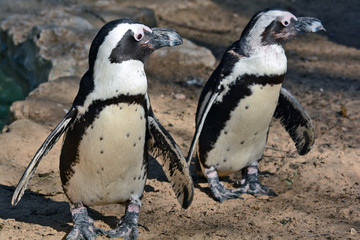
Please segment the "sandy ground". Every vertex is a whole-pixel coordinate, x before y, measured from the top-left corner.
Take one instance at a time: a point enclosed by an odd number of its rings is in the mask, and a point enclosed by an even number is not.
[[[353,23],[353,32],[359,25],[357,2],[352,6],[345,2],[329,11],[327,1],[320,1],[325,8],[309,7],[305,1],[302,6],[291,8],[300,13],[323,18],[337,26],[330,25],[326,34],[306,36],[289,43],[286,47],[289,68],[284,85],[303,105],[313,119],[316,133],[316,142],[311,152],[304,156],[299,156],[290,138],[278,122],[272,123],[267,146],[260,166],[262,183],[270,187],[277,193],[277,197],[243,195],[243,199],[228,200],[221,204],[212,199],[205,179],[193,172],[195,187],[195,195],[193,203],[189,209],[183,211],[177,202],[169,184],[156,161],[151,161],[149,176],[145,190],[139,222],[140,239],[355,239],[360,239],[360,138],[358,130],[360,126],[360,51],[357,41],[342,37],[336,38],[337,34],[352,28],[347,26],[343,28],[341,22],[329,21],[334,15],[342,17],[345,13],[350,19],[345,23]],[[76,92],[77,79],[66,79],[48,85],[60,93],[49,98],[46,85],[29,97],[25,105],[29,109],[48,109],[42,112],[34,112],[27,117],[8,126],[0,136],[0,239],[62,239],[71,229],[72,223],[66,198],[62,191],[58,170],[58,158],[61,144],[57,144],[42,162],[23,199],[16,207],[10,207],[10,201],[14,187],[32,156],[63,114],[63,108],[68,108]],[[224,1],[231,6],[211,4],[190,12],[174,11],[172,17],[181,20],[173,24],[166,12],[158,15],[159,25],[175,27],[181,34],[207,45],[219,57],[225,46],[238,37],[243,27],[256,7],[246,8],[241,12],[241,4],[237,5],[234,1]],[[184,85],[185,79],[165,80],[150,76],[149,81],[149,93],[155,114],[164,126],[173,136],[186,155],[194,130],[195,109],[202,88]],[[119,217],[124,214],[124,206],[108,205],[91,208],[90,213],[98,226],[107,229],[115,226]],[[228,179],[223,179],[227,187],[233,187],[235,183]],[[185,24],[186,20],[197,23],[190,28]],[[179,93],[187,97],[182,100],[173,97]],[[281,7],[288,7],[284,1],[278,1]],[[232,20],[229,27],[222,19]],[[263,1],[257,1],[259,8],[264,5]],[[203,73],[209,75],[212,71]]]

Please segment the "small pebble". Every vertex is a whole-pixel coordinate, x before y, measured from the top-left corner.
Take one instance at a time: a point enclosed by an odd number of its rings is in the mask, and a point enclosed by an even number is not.
[[[183,100],[187,98],[186,97],[185,95],[181,93],[178,93],[174,95],[175,99],[179,100]]]

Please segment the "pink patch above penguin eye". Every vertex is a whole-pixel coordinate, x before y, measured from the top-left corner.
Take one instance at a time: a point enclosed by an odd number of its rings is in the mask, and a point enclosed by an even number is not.
[[[143,40],[142,39],[144,35],[140,33],[141,34],[137,34],[136,33],[135,38],[137,41]]]
[[[288,12],[289,13],[285,13],[282,17],[281,24],[285,27],[289,26],[292,20],[298,21],[297,20],[297,18],[292,14]]]
[[[285,20],[283,20],[282,23],[282,25],[286,27],[287,26],[289,25],[289,21]]]

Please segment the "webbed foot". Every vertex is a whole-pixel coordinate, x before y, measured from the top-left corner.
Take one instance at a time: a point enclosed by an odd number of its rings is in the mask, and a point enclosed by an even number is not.
[[[240,196],[242,193],[236,190],[226,189],[224,185],[219,181],[219,178],[217,173],[214,167],[209,167],[211,168],[205,169],[205,174],[209,184],[211,191],[213,197],[221,203],[225,200],[230,199],[240,198]]]
[[[106,232],[109,238],[120,237],[124,238],[125,239],[133,240],[137,239],[139,233],[138,230],[138,218],[140,209],[140,205],[136,203],[131,203],[127,205],[126,209],[125,216],[123,216],[119,222],[117,227],[113,229]]]
[[[245,175],[243,179],[241,180],[240,185],[237,189],[236,191],[240,193],[246,193],[254,195],[259,194],[273,196],[277,196],[277,194],[272,190],[267,187],[262,185],[259,181],[258,176],[258,166],[257,162],[251,165],[245,169]]]
[[[101,235],[105,233],[105,231],[101,229],[94,226],[94,220],[90,217],[88,215],[87,210],[81,203],[81,207],[73,208],[71,210],[74,225],[73,228],[66,238],[68,240],[77,240],[79,239],[92,240],[96,239],[97,235]]]

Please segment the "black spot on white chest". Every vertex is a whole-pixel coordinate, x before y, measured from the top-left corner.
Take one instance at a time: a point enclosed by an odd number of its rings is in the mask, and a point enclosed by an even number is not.
[[[144,150],[146,127],[146,123],[145,110],[140,106],[135,104],[121,103],[120,104],[107,106],[99,113],[92,124],[85,132],[79,145],[79,155],[89,155],[85,159],[95,156],[105,164],[107,164],[114,161],[119,162],[127,161],[127,159],[137,158],[142,159],[142,153]],[[123,158],[114,157],[120,154],[124,157]],[[139,157],[135,156],[140,153]]]
[[[79,143],[77,149],[77,155],[71,168],[71,177],[69,177],[64,188],[69,198],[74,201],[81,201],[87,205],[117,202],[123,202],[129,199],[133,195],[141,196],[146,179],[147,169],[147,153],[145,145],[146,133],[146,111],[141,104],[119,103],[105,106],[102,110],[97,112],[93,121],[85,130]]]
[[[216,139],[206,155],[206,165],[210,166],[214,166],[223,171],[237,171],[257,160],[261,157],[265,147],[268,129],[278,101],[281,84],[273,85],[260,85],[256,84],[249,87],[251,94],[239,100],[235,108],[230,112],[229,117],[225,122]]]

